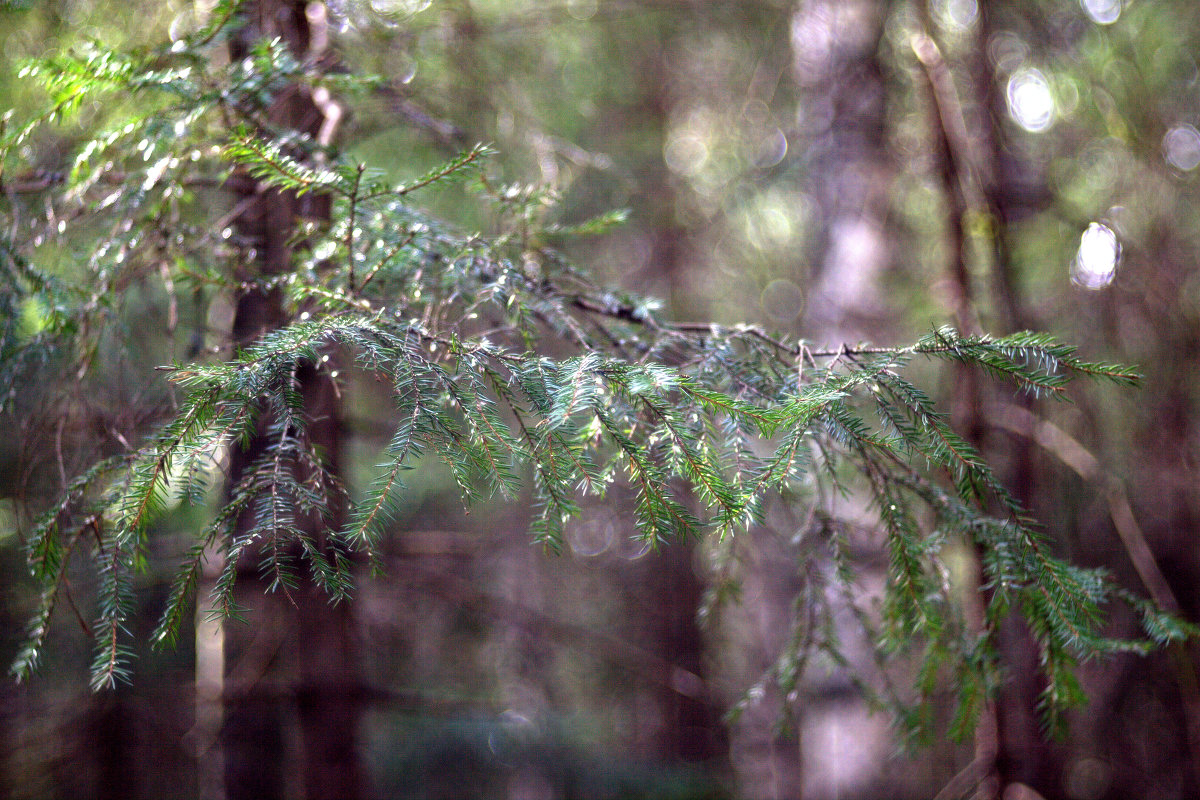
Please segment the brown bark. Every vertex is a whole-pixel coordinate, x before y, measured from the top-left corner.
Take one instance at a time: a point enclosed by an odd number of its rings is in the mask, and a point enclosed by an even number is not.
[[[727,744],[725,734],[712,695],[704,657],[705,643],[696,621],[696,612],[702,601],[702,586],[694,568],[696,549],[692,542],[672,542],[639,561],[633,572],[640,588],[640,600],[646,603],[644,635],[647,646],[664,661],[664,680],[653,688],[655,701],[663,722],[650,744],[652,754],[666,762],[697,764],[716,761],[724,757]]]
[[[311,800],[352,800],[363,795],[363,774],[356,746],[356,730],[360,713],[352,618],[347,604],[332,606],[321,589],[306,583],[294,592],[265,596],[266,583],[258,573],[259,554],[250,552],[240,565],[235,601],[252,610],[252,628],[226,625],[225,719],[220,741],[225,760],[225,795],[232,800],[302,796]],[[284,273],[291,268],[294,234],[299,219],[328,219],[331,207],[327,197],[266,190],[244,175],[230,181],[245,209],[235,222],[237,233],[256,255],[245,267],[247,280]],[[250,21],[232,55],[256,38],[280,36],[299,58],[317,58],[323,19],[321,4],[282,0],[261,0],[250,7]],[[337,476],[341,429],[339,401],[331,379],[312,365],[301,364],[296,375],[308,421],[307,434],[314,451],[323,454],[329,474]],[[304,132],[315,139],[327,137],[337,118],[304,88],[286,88],[266,112],[271,125]],[[231,334],[240,347],[287,322],[279,291],[250,288],[238,300]],[[326,547],[326,532],[340,525],[346,509],[339,507],[323,518],[315,514],[297,519],[318,547]],[[230,483],[235,484],[268,444],[260,434],[246,449],[233,454]],[[250,525],[249,511],[237,523],[242,531]]]

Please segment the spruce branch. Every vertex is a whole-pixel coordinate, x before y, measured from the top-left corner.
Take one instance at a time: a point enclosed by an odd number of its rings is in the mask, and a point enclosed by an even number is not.
[[[357,180],[352,182],[336,170],[314,168],[299,159],[288,154],[278,142],[255,135],[250,128],[243,126],[234,130],[223,150],[223,155],[232,162],[246,168],[251,176],[268,186],[296,192],[299,196],[312,191],[330,192],[353,198],[357,188]]]
[[[1048,719],[1081,696],[1073,669],[1088,656],[1179,640],[1196,632],[1158,607],[1114,589],[1105,574],[1066,564],[984,460],[910,374],[916,360],[968,365],[1036,397],[1066,399],[1077,376],[1135,386],[1140,376],[1127,366],[1088,362],[1050,336],[1026,332],[996,338],[937,328],[910,346],[817,345],[752,326],[671,322],[655,300],[601,287],[544,242],[603,231],[623,218],[617,211],[573,225],[550,219],[552,193],[529,187],[492,192],[501,229],[495,235],[467,234],[409,204],[418,191],[481,173],[491,149],[480,144],[403,184],[389,185],[367,166],[265,124],[263,109],[286,82],[312,79],[279,42],[260,42],[238,64],[212,64],[204,49],[226,33],[238,3],[222,0],[209,26],[180,42],[179,51],[138,58],[99,50],[35,67],[54,92],[46,121],[97,95],[154,98],[140,113],[83,142],[65,187],[48,186],[56,213],[93,216],[107,240],[88,248],[87,271],[96,284],[75,286],[34,267],[32,242],[0,240],[0,280],[55,310],[44,339],[97,328],[127,312],[120,287],[158,285],[161,264],[188,277],[199,292],[273,295],[287,320],[269,333],[164,369],[178,398],[131,456],[99,464],[69,485],[60,504],[50,504],[30,535],[29,561],[42,596],[14,670],[24,678],[35,669],[70,562],[93,529],[92,566],[99,579],[93,683],[98,689],[127,678],[134,576],[143,571],[160,522],[176,502],[200,506],[229,465],[222,452],[261,442],[208,521],[183,547],[152,642],[165,647],[178,638],[207,553],[220,552],[224,561],[210,597],[213,613],[233,618],[238,564],[255,552],[269,588],[289,595],[309,580],[339,602],[354,596],[356,552],[379,569],[384,542],[403,516],[407,474],[428,457],[445,463],[464,502],[530,497],[533,540],[556,551],[584,496],[602,496],[617,484],[634,496],[634,526],[648,546],[710,532],[723,543],[765,520],[772,496],[809,504],[814,528],[833,528],[830,497],[864,498],[886,550],[889,581],[877,620],[858,617],[887,649],[912,645],[917,655],[914,693],[927,700],[945,675],[959,681],[953,731],[966,732],[998,680],[993,633],[1004,613],[1022,613],[1042,651]],[[390,395],[393,426],[374,475],[343,516],[341,489],[311,441],[313,424],[295,376],[333,356],[350,362],[334,388],[351,394],[372,381]],[[191,187],[219,184],[231,172],[256,188],[331,198],[334,218],[296,232],[310,247],[279,274],[249,281],[240,267],[257,242],[225,232],[251,207],[244,202],[211,215],[190,195]],[[979,544],[990,602],[985,631],[971,635],[952,606],[943,550],[956,537]],[[782,686],[795,688],[812,647],[846,661],[828,603],[815,593],[802,599],[807,615],[771,676]],[[1104,637],[1105,611],[1113,601],[1131,604],[1142,620],[1146,641],[1120,642]],[[19,374],[34,345],[3,328],[0,378]],[[855,570],[848,555],[835,552],[834,582],[851,594]],[[0,134],[0,158],[13,158],[34,128]],[[929,720],[883,693],[872,699],[919,726]],[[105,183],[103,165],[121,159],[121,185]],[[329,529],[322,540],[307,529],[314,518]],[[136,156],[123,151],[135,139],[147,142]]]

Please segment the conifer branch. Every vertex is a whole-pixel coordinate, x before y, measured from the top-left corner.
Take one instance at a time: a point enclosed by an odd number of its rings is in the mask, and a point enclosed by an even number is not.
[[[994,627],[1008,608],[1022,614],[1041,647],[1049,719],[1080,697],[1073,667],[1087,656],[1179,640],[1195,631],[1161,609],[1115,590],[1104,575],[1062,562],[980,455],[909,375],[916,360],[968,365],[1036,397],[1066,399],[1077,376],[1133,386],[1140,378],[1130,367],[1086,361],[1050,336],[1026,332],[995,338],[939,328],[909,346],[815,345],[752,326],[681,323],[664,319],[655,300],[598,287],[559,253],[536,244],[567,234],[596,233],[621,220],[616,212],[573,225],[538,222],[547,192],[494,192],[498,218],[513,223],[493,236],[468,235],[408,204],[415,192],[478,172],[491,150],[480,144],[400,186],[297,135],[278,135],[262,122],[264,98],[308,69],[277,43],[261,43],[239,64],[214,63],[203,48],[219,39],[238,4],[222,0],[211,24],[171,51],[145,58],[100,51],[45,63],[33,71],[55,92],[47,116],[0,138],[0,157],[13,160],[34,129],[92,97],[156,97],[154,111],[91,136],[61,187],[47,186],[62,214],[90,215],[107,240],[88,248],[87,268],[99,285],[75,284],[35,269],[32,242],[0,240],[0,279],[14,290],[0,299],[8,318],[47,308],[36,338],[0,330],[0,381],[21,375],[26,360],[79,331],[99,330],[130,311],[117,287],[148,285],[167,263],[198,290],[274,293],[289,320],[253,341],[198,350],[198,359],[164,368],[180,402],[146,429],[144,443],[131,457],[101,462],[68,486],[61,503],[49,504],[30,535],[29,564],[42,596],[14,670],[25,678],[36,666],[67,569],[89,521],[111,519],[90,555],[99,580],[93,684],[98,688],[126,679],[133,576],[143,569],[160,520],[176,503],[200,505],[226,465],[217,455],[261,435],[266,442],[180,556],[152,642],[165,647],[178,637],[207,552],[220,551],[225,561],[208,599],[217,615],[233,617],[237,564],[253,551],[271,588],[289,595],[308,579],[339,601],[353,596],[355,552],[379,567],[382,544],[402,514],[406,472],[426,456],[445,462],[464,502],[529,493],[531,537],[551,550],[561,549],[566,522],[581,515],[579,498],[620,484],[634,494],[634,525],[648,546],[709,531],[727,540],[763,521],[770,496],[810,503],[813,520],[830,516],[828,495],[870,497],[870,513],[885,542],[890,579],[875,628],[884,645],[919,649],[915,694],[928,699],[940,675],[960,682],[953,730],[967,731],[996,682]],[[296,373],[336,353],[351,360],[336,390],[355,393],[360,379],[376,381],[390,393],[394,423],[375,475],[343,518],[342,492],[314,444]],[[285,271],[257,281],[244,278],[240,263],[255,244],[224,230],[250,206],[211,215],[184,190],[202,180],[216,185],[231,169],[262,187],[335,197],[333,220],[298,232],[312,246]],[[943,579],[945,543],[956,536],[979,544],[990,598],[985,632],[970,635]],[[812,647],[843,659],[828,610],[814,594],[792,660],[782,660],[773,678],[793,687]],[[1114,599],[1136,608],[1146,637],[1131,643],[1104,638],[1104,610]],[[854,567],[847,556],[835,553],[841,590],[851,593]],[[307,519],[337,520],[326,538],[305,532]],[[113,186],[98,177],[110,161],[125,179]],[[134,140],[146,142],[140,155],[122,152]],[[896,712],[918,726],[920,712]],[[879,706],[901,706],[880,692]]]

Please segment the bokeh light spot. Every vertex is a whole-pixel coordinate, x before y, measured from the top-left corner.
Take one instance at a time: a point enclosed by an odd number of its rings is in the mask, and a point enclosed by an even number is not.
[[[1106,25],[1114,23],[1120,16],[1122,9],[1122,0],[1080,0],[1081,5],[1090,18],[1098,24]]]
[[[788,148],[787,138],[782,130],[776,128],[763,136],[759,142],[753,161],[756,167],[764,169],[778,165],[786,155]]]
[[[664,160],[669,169],[678,174],[686,177],[698,174],[704,167],[709,155],[708,147],[702,139],[696,135],[684,135],[670,137],[664,147]]]
[[[962,30],[969,29],[975,22],[978,17],[978,4],[976,0],[940,0],[936,4],[936,14],[943,25],[950,28]]]
[[[1102,289],[1112,283],[1120,258],[1121,249],[1119,241],[1113,230],[1101,223],[1092,222],[1082,235],[1079,248],[1072,264],[1071,272],[1072,280],[1081,287],[1092,290]]]
[[[384,17],[411,17],[427,9],[431,4],[433,0],[369,0],[371,10]]]
[[[1162,145],[1165,159],[1173,166],[1184,171],[1191,171],[1200,165],[1200,133],[1193,125],[1184,124],[1172,127],[1164,136]]]
[[[586,21],[592,18],[596,13],[598,9],[597,0],[569,0],[567,7],[568,14],[575,19],[581,21]]]
[[[612,520],[600,517],[595,517],[584,520],[577,521],[567,527],[566,532],[566,538],[571,549],[575,554],[585,557],[592,557],[597,556],[609,550],[613,545],[616,539],[616,531]]]
[[[761,303],[764,311],[772,322],[783,325],[791,323],[799,316],[803,309],[803,303],[804,297],[802,289],[796,284],[788,280],[778,279],[770,282],[764,289],[761,296]]]
[[[1053,124],[1055,113],[1055,102],[1046,78],[1039,71],[1030,69],[1020,71],[1011,77],[1007,86],[1007,98],[1010,114],[1021,127],[1031,132],[1039,132],[1047,129]]]

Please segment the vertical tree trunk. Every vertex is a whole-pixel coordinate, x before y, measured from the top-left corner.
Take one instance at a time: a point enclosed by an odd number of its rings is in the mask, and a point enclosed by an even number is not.
[[[225,795],[231,800],[265,800],[298,796],[313,800],[352,800],[363,795],[363,777],[356,746],[356,731],[359,715],[352,617],[347,604],[332,606],[322,591],[307,582],[288,596],[264,595],[266,585],[258,573],[258,556],[252,552],[239,567],[236,602],[251,611],[254,628],[225,625],[225,708],[221,745],[225,760]],[[299,219],[328,219],[331,207],[327,197],[266,190],[243,174],[230,181],[246,210],[236,220],[237,233],[254,248],[255,260],[245,266],[247,283],[291,270],[293,239]],[[316,58],[324,42],[324,8],[320,3],[295,0],[259,0],[251,5],[248,23],[231,52],[235,59],[256,39],[280,37],[298,58]],[[310,364],[296,371],[313,446],[324,455],[329,473],[337,476],[341,426],[338,398],[329,378]],[[290,87],[277,96],[268,112],[269,122],[281,130],[297,130],[316,138],[328,136],[335,118],[303,87]],[[232,332],[236,345],[243,346],[286,322],[279,291],[251,288],[238,298]],[[324,518],[298,516],[298,522],[319,546],[325,545],[325,531],[340,524],[343,507]],[[236,483],[267,445],[261,435],[232,458],[231,481]],[[249,526],[248,512],[237,525]]]
[[[811,260],[816,266],[805,325],[821,340],[849,340],[877,334],[873,322],[881,317],[878,282],[892,258],[884,226],[894,169],[885,149],[886,93],[878,54],[887,4],[874,0],[802,0],[792,17],[793,76],[800,91],[799,132],[806,140],[807,186],[821,212],[820,231]]]
[[[975,157],[970,160],[977,174],[983,210],[993,219],[993,233],[985,252],[990,261],[986,270],[992,333],[1006,334],[1026,326],[1026,317],[1014,290],[1013,264],[1008,251],[1008,225],[1020,214],[1023,203],[1017,162],[1005,158],[1005,102],[985,53],[995,31],[992,9],[981,3],[976,35],[978,44],[970,71],[975,90],[975,117],[992,122],[978,127]],[[1024,622],[1014,612],[1002,623],[998,640],[1001,660],[1009,677],[984,720],[993,729],[979,735],[995,760],[994,769],[997,780],[990,787],[997,797],[1014,783],[1046,790],[1057,785],[1052,764],[1052,754],[1037,711],[1039,693],[1043,687],[1037,646]],[[997,435],[987,421],[983,406],[989,401],[975,388],[975,407],[972,411],[969,435],[990,462],[1008,466],[999,475],[1025,508],[1035,507],[1036,464],[1030,439]],[[1027,395],[1016,401],[1028,408],[1032,407],[1033,399]]]
[[[696,619],[705,588],[696,568],[696,544],[691,540],[669,542],[629,566],[627,590],[636,594],[646,620],[634,634],[640,646],[660,657],[671,669],[661,682],[646,688],[652,710],[646,717],[653,720],[639,732],[639,744],[651,757],[670,764],[712,764],[726,757],[727,736],[719,714],[705,655],[706,642]],[[677,220],[678,191],[661,158],[643,165],[639,180],[645,189],[654,222],[646,243],[650,252],[646,274],[639,277],[656,292],[668,298],[672,314],[680,319],[694,315],[683,290],[691,257],[688,228]],[[667,55],[671,48],[665,36],[656,48],[647,51],[641,65],[643,73],[652,77],[644,83],[643,111],[665,135],[672,114],[679,112],[681,98],[672,95],[671,71]]]
[[[966,92],[960,97],[950,70],[930,38],[922,37],[914,46],[929,78],[945,192],[955,219],[950,282],[956,285],[956,311],[959,327],[974,334],[982,325],[990,333],[1007,334],[1028,326],[1025,312],[1016,293],[1007,238],[1009,224],[1022,215],[1030,198],[1022,187],[1043,184],[1018,171],[1037,168],[1008,157],[1003,122],[1007,115],[1002,93],[985,52],[995,32],[995,7],[980,6],[971,58],[961,65]],[[976,733],[976,765],[987,777],[978,790],[979,797],[997,797],[1013,784],[1045,789],[1055,785],[1053,754],[1043,734],[1037,708],[1042,683],[1037,646],[1021,618],[1014,611],[1001,625],[996,637],[1007,678],[996,700],[986,709]],[[987,418],[986,408],[995,401],[996,389],[989,389],[975,372],[964,370],[957,380],[953,423],[999,470],[1002,480],[1026,509],[1036,507],[1037,463],[1030,437],[1015,438],[997,433]],[[963,234],[967,217],[991,220],[985,239],[973,242]],[[1025,395],[1014,401],[1030,410],[1034,399]],[[932,34],[932,16],[925,8],[924,24]],[[976,610],[977,623],[982,626],[982,610]],[[982,124],[968,125],[968,116]]]
[[[818,231],[810,253],[809,296],[803,321],[804,333],[820,341],[850,341],[887,336],[878,323],[887,318],[879,285],[893,258],[886,223],[894,166],[886,148],[886,89],[879,54],[889,4],[875,0],[799,0],[791,18],[792,74],[799,96],[797,118],[804,156],[805,190],[819,210]],[[758,772],[768,774],[774,796],[812,799],[873,797],[885,790],[899,792],[904,781],[884,773],[894,745],[885,722],[870,715],[865,704],[841,673],[813,670],[787,698],[774,698],[774,704],[789,703],[797,716],[797,741],[788,741],[768,726],[764,710],[774,710],[769,699],[753,720],[761,760]],[[822,567],[802,575],[801,563],[823,553],[807,540],[797,547],[795,536],[759,536],[756,557],[770,565],[754,578],[763,585],[760,603],[774,606],[759,613],[766,617],[793,622],[792,599]],[[831,594],[828,601],[847,656],[862,674],[870,674],[871,646],[858,630],[842,599]],[[763,643],[778,649],[762,649],[759,656],[768,664],[789,645],[786,630],[764,631]],[[875,568],[865,562],[859,566],[867,576]]]

